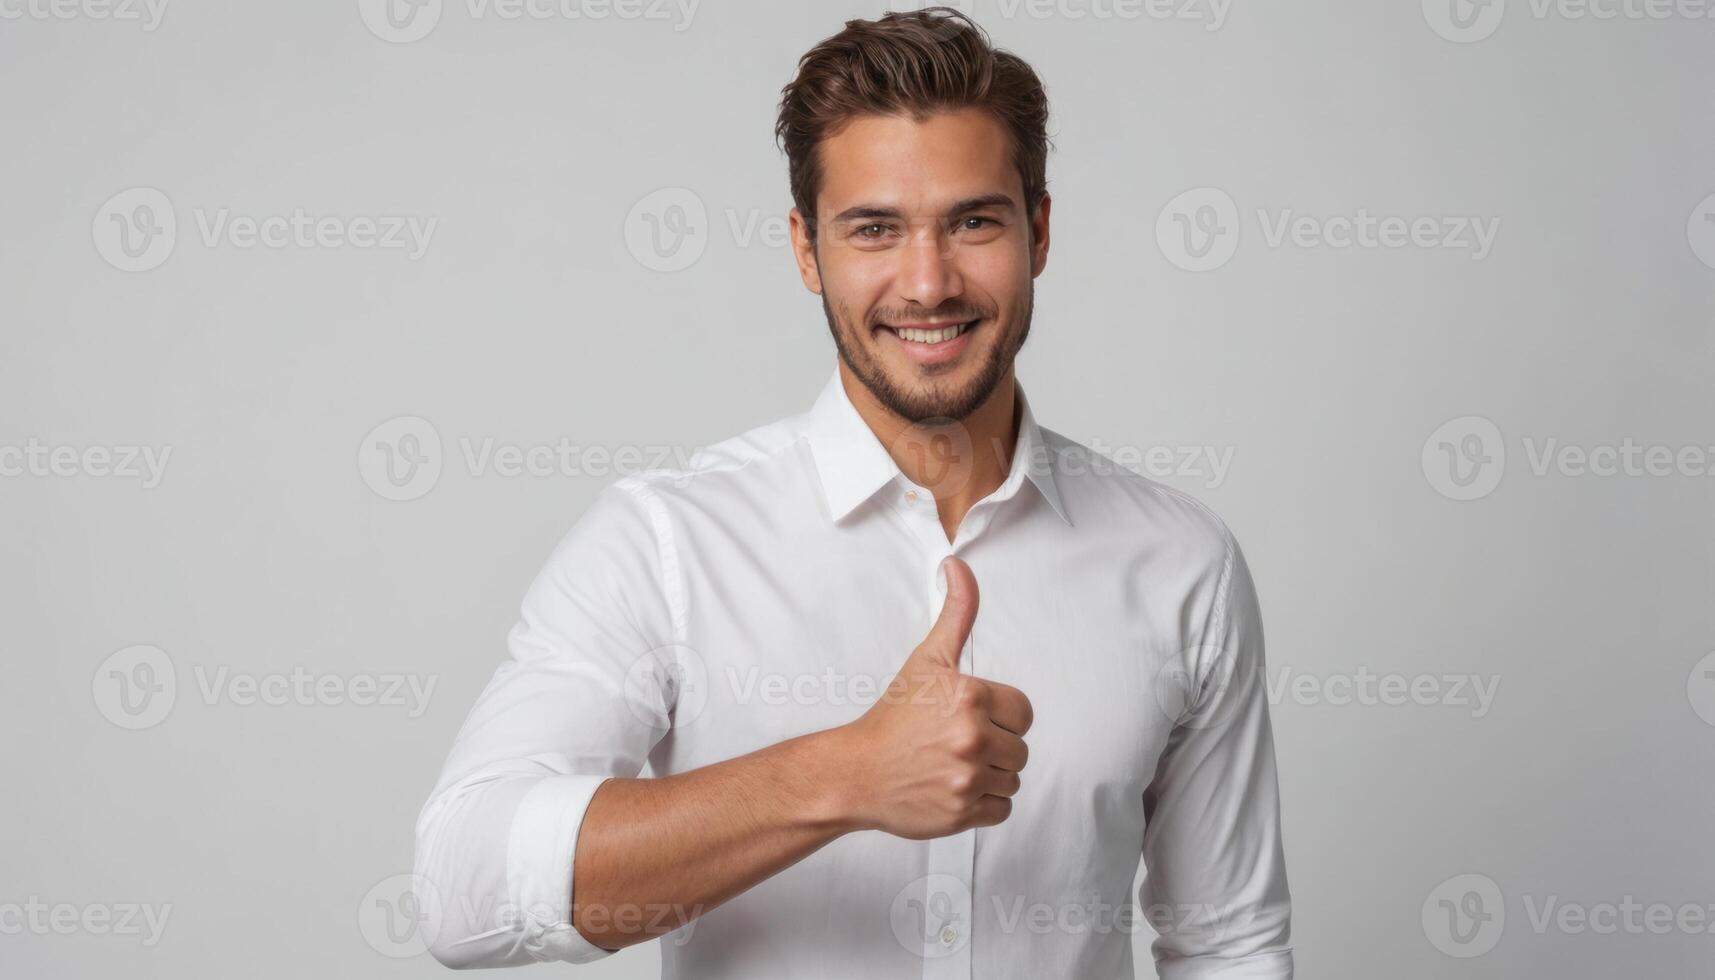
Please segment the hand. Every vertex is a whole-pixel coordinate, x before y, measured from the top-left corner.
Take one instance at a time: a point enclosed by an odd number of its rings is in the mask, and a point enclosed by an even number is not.
[[[927,637],[913,650],[881,698],[859,719],[834,731],[841,736],[840,752],[846,757],[836,771],[849,781],[850,817],[861,829],[880,829],[907,839],[921,840],[951,835],[973,827],[996,825],[1009,817],[1029,752],[1023,738],[1034,716],[1026,695],[1011,686],[962,674],[958,663],[978,610],[978,586],[967,563],[950,556],[943,565],[948,587],[942,610]]]

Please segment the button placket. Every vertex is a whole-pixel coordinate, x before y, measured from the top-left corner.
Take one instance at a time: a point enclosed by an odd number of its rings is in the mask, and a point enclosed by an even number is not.
[[[929,880],[947,882],[930,898],[938,903],[942,925],[939,931],[925,937],[923,980],[972,980],[971,954],[975,841],[976,829],[971,828],[957,834],[930,840],[927,867]],[[943,532],[940,539],[942,547],[935,549],[929,569],[931,605],[937,616],[945,596],[945,579],[940,573],[940,562],[947,556],[957,554],[957,546],[947,543]],[[961,651],[959,667],[961,673],[973,673],[975,628]],[[934,530],[941,530],[937,521]]]

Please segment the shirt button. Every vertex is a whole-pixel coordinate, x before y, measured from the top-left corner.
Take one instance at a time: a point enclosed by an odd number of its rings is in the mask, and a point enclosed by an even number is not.
[[[951,926],[947,926],[941,932],[940,936],[941,942],[945,945],[950,946],[958,939],[958,934],[955,928]]]
[[[905,492],[904,497],[905,502],[909,504],[913,504],[918,500],[918,495],[915,490],[909,490]]]

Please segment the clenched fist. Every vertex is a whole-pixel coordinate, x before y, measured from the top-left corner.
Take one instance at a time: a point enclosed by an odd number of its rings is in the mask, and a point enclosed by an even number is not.
[[[960,655],[978,612],[978,589],[970,567],[960,559],[949,557],[943,565],[948,587],[941,613],[926,638],[912,651],[882,697],[861,717],[837,730],[846,758],[841,768],[849,778],[851,818],[861,828],[883,830],[904,838],[919,840],[951,835],[973,827],[996,825],[1008,818],[1028,753],[1024,737],[1034,716],[1027,697],[1015,687],[959,673]]]

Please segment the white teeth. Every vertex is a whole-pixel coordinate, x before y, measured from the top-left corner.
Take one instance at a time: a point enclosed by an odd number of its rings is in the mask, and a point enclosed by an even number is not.
[[[938,329],[925,329],[895,328],[895,332],[901,339],[912,342],[930,344],[943,342],[955,338],[967,328],[968,324],[958,324]]]

